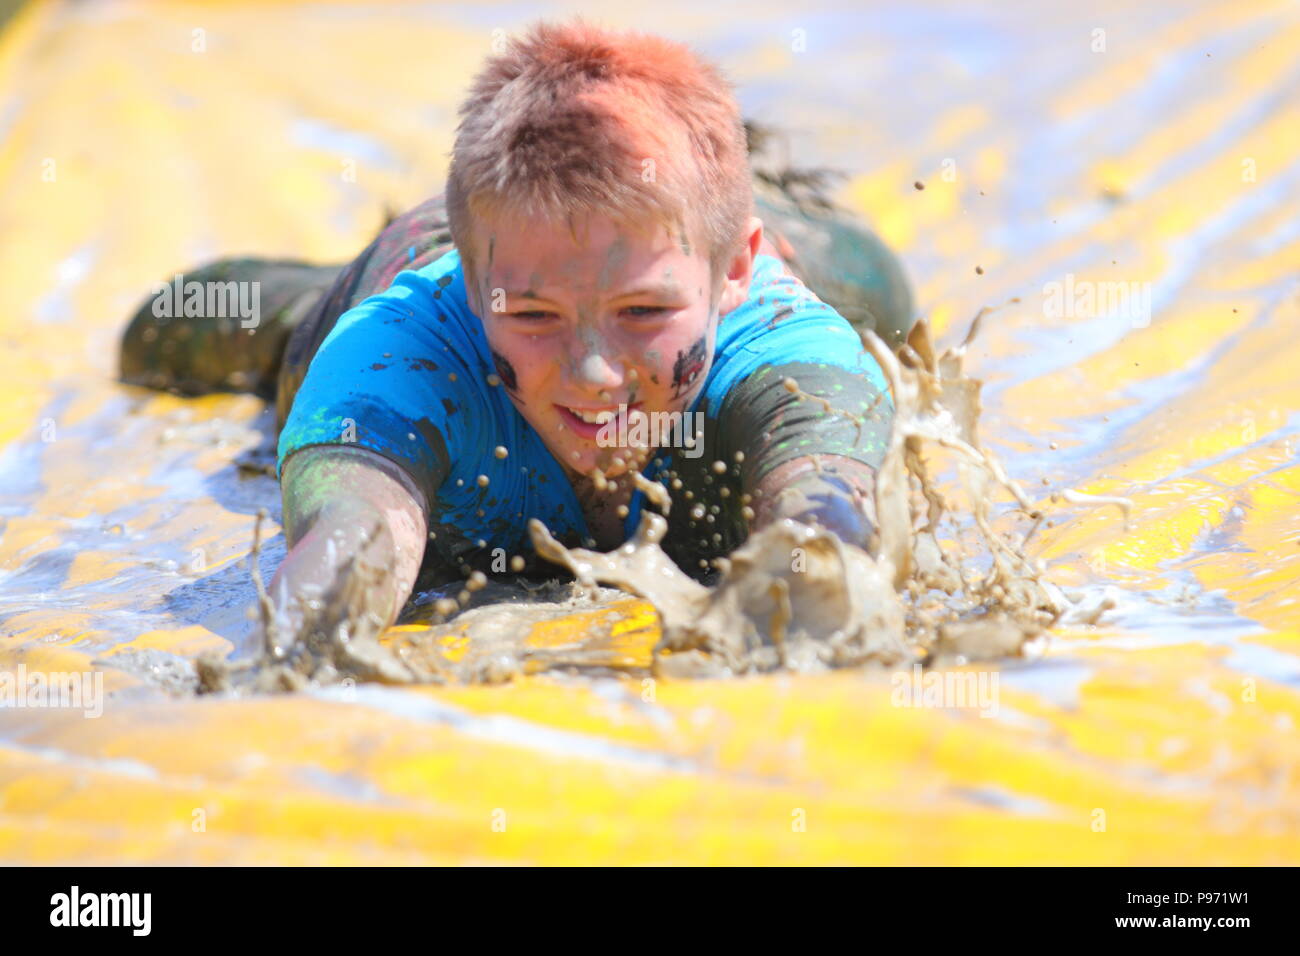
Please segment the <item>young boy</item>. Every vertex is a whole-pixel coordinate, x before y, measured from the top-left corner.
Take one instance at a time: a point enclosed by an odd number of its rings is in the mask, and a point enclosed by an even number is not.
[[[413,590],[460,578],[471,571],[540,570],[525,527],[538,517],[562,543],[610,549],[629,539],[646,504],[632,473],[663,483],[673,499],[665,551],[698,578],[756,528],[783,517],[821,525],[862,546],[872,533],[861,507],[888,439],[892,410],[882,373],[845,317],[815,295],[797,274],[896,345],[910,327],[910,294],[895,259],[868,234],[769,197],[756,204],[745,126],[727,82],[686,47],[655,36],[607,31],[580,22],[538,25],[483,67],[463,105],[446,192],[392,222],[362,255],[342,272],[294,263],[225,262],[203,271],[208,282],[258,275],[265,320],[249,335],[224,323],[160,323],[147,303],[125,335],[123,379],[195,392],[219,386],[276,393],[284,525],[290,550],[271,587],[284,632],[295,634],[295,596],[325,593],[353,558],[391,570],[391,579],[353,591],[351,610],[393,623]],[[860,273],[842,281],[846,249]]]

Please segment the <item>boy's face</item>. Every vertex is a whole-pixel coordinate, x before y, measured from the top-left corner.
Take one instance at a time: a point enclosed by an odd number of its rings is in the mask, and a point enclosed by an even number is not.
[[[602,448],[600,415],[618,414],[620,404],[640,413],[687,411],[710,371],[718,316],[740,305],[748,295],[753,259],[761,240],[761,221],[752,218],[747,240],[719,277],[712,276],[705,247],[663,228],[639,232],[600,216],[579,225],[577,244],[567,227],[545,223],[500,225],[482,219],[474,223],[472,308],[483,322],[498,375],[517,409],[538,433],[554,456],[571,472],[587,475],[596,467],[613,478],[646,456],[615,445]],[[618,435],[617,422],[603,433]]]

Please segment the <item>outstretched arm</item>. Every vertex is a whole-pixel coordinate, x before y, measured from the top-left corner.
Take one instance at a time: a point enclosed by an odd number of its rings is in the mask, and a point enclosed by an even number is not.
[[[284,462],[281,483],[285,531],[290,550],[269,587],[283,650],[299,636],[303,620],[303,601],[327,596],[341,583],[340,576],[354,562],[389,571],[372,586],[354,590],[350,605],[339,612],[354,620],[369,611],[387,626],[394,622],[411,593],[422,562],[427,537],[428,507],[424,494],[404,470],[382,455],[354,446],[322,445],[300,448]]]
[[[785,517],[828,529],[847,542],[866,549],[875,531],[868,516],[875,488],[876,466],[883,460],[893,422],[893,408],[886,394],[867,375],[825,363],[797,362],[759,368],[728,395],[720,426],[732,442],[724,453],[743,452],[743,489],[750,497],[752,531]]]
[[[865,463],[836,454],[816,454],[787,461],[766,474],[757,484],[753,499],[755,530],[780,519],[789,518],[832,531],[846,542],[867,549],[874,530],[864,511],[864,504],[874,492],[875,469]]]

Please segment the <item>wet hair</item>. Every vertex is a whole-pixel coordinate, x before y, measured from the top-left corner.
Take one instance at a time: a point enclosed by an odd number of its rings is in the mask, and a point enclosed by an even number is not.
[[[539,22],[489,58],[474,79],[460,113],[446,193],[449,227],[467,268],[472,269],[471,222],[479,216],[507,223],[512,217],[565,225],[576,238],[576,222],[594,213],[635,228],[667,226],[682,244],[704,242],[715,278],[738,248],[754,206],[745,130],[732,88],[719,70],[682,44],[647,33],[603,29],[578,18],[564,23]]]

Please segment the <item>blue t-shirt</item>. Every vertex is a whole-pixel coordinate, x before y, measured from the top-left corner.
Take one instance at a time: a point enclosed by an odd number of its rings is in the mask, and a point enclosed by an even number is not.
[[[566,473],[529,423],[520,415],[496,377],[484,329],[468,305],[460,256],[455,249],[421,269],[399,273],[387,291],[371,296],[342,315],[313,358],[278,441],[277,475],[290,453],[310,445],[353,444],[385,456],[402,466],[426,493],[436,542],[452,559],[474,548],[531,554],[526,524],[538,517],[562,541],[578,543],[588,540],[586,521]],[[784,366],[834,370],[855,395],[826,395],[838,405],[851,396],[862,412],[871,404],[892,410],[883,374],[849,323],[768,255],[758,255],[747,301],[720,319],[712,368],[690,411],[705,413],[706,430],[717,423],[730,393],[757,372]],[[860,445],[854,455],[877,464],[885,448],[878,429],[871,447]],[[670,448],[642,472],[653,481],[673,465]],[[637,526],[644,496],[636,492],[623,529],[629,538]],[[829,449],[813,447],[786,451],[785,457]],[[747,447],[732,436],[727,448]],[[508,449],[507,458],[497,458],[497,447]]]

